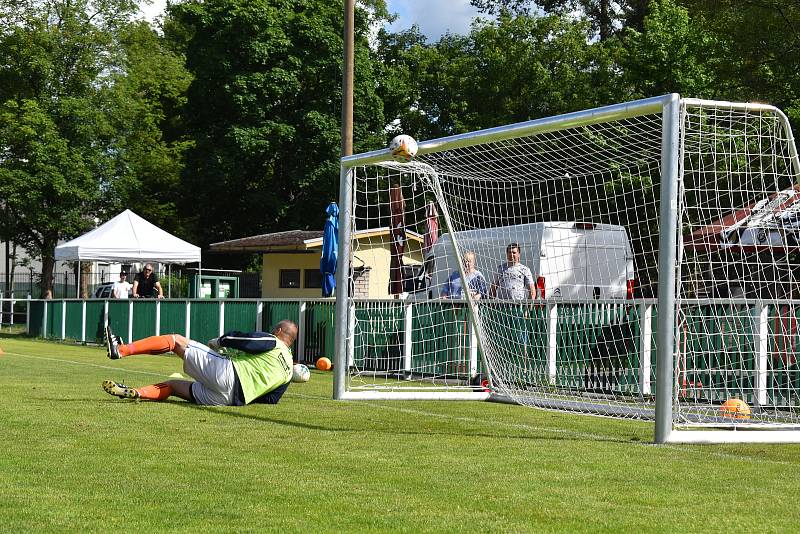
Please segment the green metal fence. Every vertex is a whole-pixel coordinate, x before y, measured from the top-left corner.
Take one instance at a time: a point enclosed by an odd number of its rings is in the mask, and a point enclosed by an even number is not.
[[[679,395],[703,401],[720,402],[735,396],[755,405],[781,407],[800,406],[800,397],[796,394],[800,387],[800,301],[779,301],[774,303],[729,303],[713,302],[685,308],[681,318],[679,333],[679,358],[677,364],[677,386]]]
[[[247,331],[260,330],[267,331],[280,320],[287,319],[297,322],[299,333],[293,351],[299,362],[313,363],[322,355],[333,356],[334,348],[333,299],[307,300],[236,299],[226,300],[192,299],[133,300],[60,299],[56,300],[26,300],[18,301],[27,304],[27,331],[31,335],[45,338],[102,344],[104,327],[106,323],[125,340],[136,339],[167,333],[178,333],[197,340],[207,340],[233,330]]]
[[[679,397],[713,403],[739,394],[749,403],[765,406],[800,406],[800,301],[714,301],[685,301],[677,320],[675,386]],[[621,304],[552,302],[497,310],[509,324],[508,330],[523,333],[526,371],[562,388],[647,396],[655,394],[657,308],[653,300],[641,300]],[[298,361],[313,363],[322,355],[334,359],[334,299],[253,299],[219,300],[197,299],[133,300],[17,300],[15,306],[24,305],[28,333],[38,337],[101,343],[106,322],[126,340],[173,332],[204,341],[230,330],[267,330],[281,319],[292,319],[300,328],[294,351]],[[437,376],[476,377],[482,373],[476,335],[465,304],[457,301],[355,301],[351,364],[360,369]]]

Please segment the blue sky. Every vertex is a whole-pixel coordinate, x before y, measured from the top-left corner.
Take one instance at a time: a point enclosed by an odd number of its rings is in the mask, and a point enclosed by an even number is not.
[[[415,23],[419,26],[422,33],[428,37],[430,41],[437,41],[442,34],[448,31],[458,34],[464,34],[468,32],[471,21],[478,14],[476,9],[470,5],[469,0],[388,0],[389,11],[398,13],[399,18],[390,28],[396,31],[409,28]]]
[[[469,0],[388,0],[389,11],[400,14],[398,19],[390,28],[396,31],[410,28],[414,23],[418,24],[422,33],[428,37],[429,41],[435,41],[448,30],[454,33],[465,34],[468,30],[472,18],[477,15],[477,11],[469,4]],[[165,0],[154,0],[150,7],[141,2],[140,8],[146,18],[150,20],[162,13],[166,2]]]

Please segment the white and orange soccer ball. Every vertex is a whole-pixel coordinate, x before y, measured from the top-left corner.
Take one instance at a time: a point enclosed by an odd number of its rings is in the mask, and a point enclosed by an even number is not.
[[[418,149],[418,145],[415,139],[408,135],[402,134],[393,138],[389,146],[391,154],[394,160],[399,162],[406,163],[410,161],[416,156]]]

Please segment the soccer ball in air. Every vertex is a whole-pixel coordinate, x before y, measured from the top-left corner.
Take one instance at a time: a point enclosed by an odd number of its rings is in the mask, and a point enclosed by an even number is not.
[[[751,408],[743,401],[736,398],[730,398],[721,405],[720,410],[723,416],[739,419],[749,419],[751,415]]]
[[[409,135],[402,134],[393,138],[389,146],[393,159],[396,161],[405,163],[411,161],[417,153],[418,147],[417,142]]]
[[[303,364],[295,364],[293,367],[292,382],[307,382],[310,378],[310,372],[307,366]]]

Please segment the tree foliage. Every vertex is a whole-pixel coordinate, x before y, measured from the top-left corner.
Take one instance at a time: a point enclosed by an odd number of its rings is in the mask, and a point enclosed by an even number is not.
[[[43,289],[50,288],[54,248],[59,239],[73,236],[90,226],[101,205],[102,191],[113,179],[114,157],[107,148],[114,138],[111,72],[117,64],[121,51],[114,37],[130,15],[134,5],[125,0],[91,3],[86,1],[68,2],[9,1],[1,0],[0,5],[0,113],[0,194],[8,211],[16,222],[15,240],[42,257],[44,266]]]
[[[322,227],[325,204],[337,198],[340,148],[343,11],[340,4],[317,0],[189,0],[171,5],[160,32],[131,18],[136,6],[131,0],[0,0],[0,210],[0,235],[39,253],[52,272],[52,250],[58,240],[72,237],[127,206],[166,229],[201,245],[265,232]],[[432,43],[417,28],[393,33],[383,27],[390,18],[383,0],[359,2],[356,14],[354,141],[356,153],[381,148],[399,132],[427,139],[671,92],[714,99],[764,101],[786,109],[796,128],[800,123],[800,6],[776,0],[471,0],[494,18],[476,20],[466,35],[448,34]]]
[[[800,3],[781,0],[764,0],[743,2],[735,0],[681,0],[680,2],[696,20],[695,24],[726,43],[726,49],[714,73],[716,83],[725,89],[725,98],[729,100],[754,100],[768,102],[784,109],[793,121],[795,128],[800,127],[800,77],[796,76],[800,68]]]
[[[188,154],[182,184],[192,199],[183,204],[183,215],[190,221],[200,242],[206,244],[244,234],[254,234],[288,228],[321,228],[326,204],[335,198],[339,174],[343,16],[340,4],[321,1],[223,0],[211,3],[193,1],[173,6],[169,11],[176,41],[183,37],[187,66],[194,78],[188,90],[185,117],[188,135],[195,144]],[[382,106],[374,91],[376,83],[367,45],[369,14],[361,9],[357,20],[355,141],[359,149],[372,148],[383,123]]]
[[[702,15],[691,16],[686,8],[679,6],[668,0],[654,0],[651,5],[651,13],[646,17],[642,32],[629,28],[625,36],[626,53],[621,63],[634,97],[654,96],[674,92],[698,98],[717,98],[726,100],[727,86],[718,76],[718,72],[728,60],[729,54],[728,43],[725,39],[706,30]]]
[[[447,35],[433,45],[427,45],[416,29],[399,34],[379,34],[378,54],[385,65],[390,65],[394,80],[385,89],[386,115],[396,119],[393,131],[402,130],[424,138],[453,134],[592,107],[623,96],[618,83],[621,79],[614,67],[619,48],[610,43],[587,42],[588,21],[557,15],[540,17],[503,13],[495,20],[475,24],[468,36]]]
[[[120,43],[125,53],[122,69],[115,75],[113,96],[116,108],[116,133],[114,148],[116,159],[116,176],[106,197],[111,215],[126,206],[151,222],[182,236],[187,236],[187,231],[178,212],[178,206],[185,201],[185,192],[180,181],[184,163],[184,153],[192,144],[186,135],[183,109],[191,76],[185,68],[183,56],[170,49],[168,42],[143,21],[138,21],[127,26],[120,34]]]
[[[175,192],[182,163],[180,133],[170,139],[168,116],[180,105],[188,80],[181,60],[159,44],[159,38],[147,24],[131,20],[137,5],[129,0],[23,1],[0,0],[0,196],[6,213],[14,222],[13,232],[5,232],[43,262],[43,290],[50,289],[54,249],[59,240],[72,238],[129,206],[162,222],[169,219],[175,224]]]
[[[589,21],[592,34],[597,36],[601,40],[606,40],[612,37],[615,33],[624,28],[641,29],[648,10],[649,0],[471,0],[471,4],[483,12],[494,14],[505,12],[523,15],[534,15],[538,8],[549,14],[567,15],[579,13]]]

